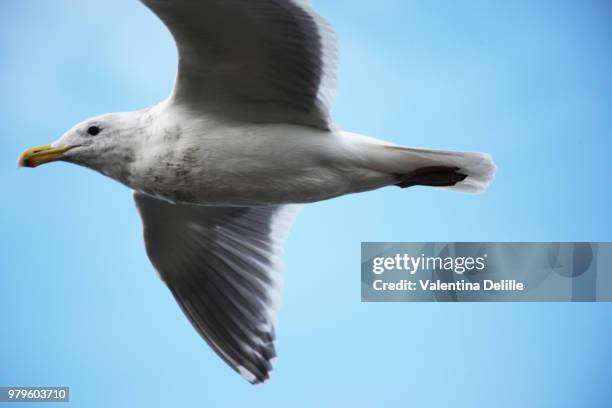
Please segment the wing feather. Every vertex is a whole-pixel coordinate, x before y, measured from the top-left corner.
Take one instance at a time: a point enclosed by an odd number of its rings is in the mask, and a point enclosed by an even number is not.
[[[292,221],[300,206],[216,207],[171,203],[136,192],[134,197],[143,222],[145,244],[150,259],[183,311],[195,328],[221,358],[253,384],[267,380],[272,367],[270,361],[276,355],[273,343],[275,321],[280,295],[282,260],[282,246]]]
[[[140,0],[147,6],[167,25],[175,40],[179,54],[179,69],[173,95],[174,102],[187,104],[191,108],[203,109],[209,113],[244,121],[264,123],[288,123],[312,126],[324,129],[330,129],[329,107],[336,88],[337,54],[337,39],[333,28],[304,1],[298,0]]]

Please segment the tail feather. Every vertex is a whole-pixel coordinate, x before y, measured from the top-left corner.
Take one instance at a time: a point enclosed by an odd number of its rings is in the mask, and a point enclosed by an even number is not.
[[[400,173],[399,185],[402,184],[425,185],[444,188],[451,190],[476,194],[483,192],[493,180],[496,172],[496,167],[490,155],[485,153],[461,152],[417,149],[395,146],[383,146],[390,152],[389,157],[393,157],[394,167],[400,166],[402,162],[408,167],[407,171]]]
[[[341,133],[351,143],[347,144],[352,147],[353,153],[358,159],[355,165],[366,172],[357,172],[353,180],[355,192],[365,191],[390,185],[395,185],[405,188],[417,185],[423,185],[468,193],[478,194],[484,191],[493,180],[496,172],[496,167],[490,155],[485,153],[447,151],[412,148],[392,144],[379,139],[348,132]]]

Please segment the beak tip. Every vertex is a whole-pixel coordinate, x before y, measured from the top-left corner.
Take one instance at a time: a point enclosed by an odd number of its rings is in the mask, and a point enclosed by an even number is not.
[[[17,168],[20,168],[33,167],[30,159],[30,155],[25,152],[19,156],[17,163]]]
[[[44,163],[60,159],[62,154],[69,149],[63,148],[54,148],[49,144],[31,148],[24,151],[19,157],[17,163],[17,168],[21,168],[25,167],[32,168]]]
[[[27,158],[22,156],[19,157],[17,163],[17,168],[23,168],[27,166]]]

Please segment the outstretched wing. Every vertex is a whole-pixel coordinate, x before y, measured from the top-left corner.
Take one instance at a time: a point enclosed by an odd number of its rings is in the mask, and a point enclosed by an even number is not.
[[[143,222],[144,236],[148,256],[184,312],[195,328],[221,358],[251,383],[266,381],[272,368],[270,360],[276,356],[273,343],[275,318],[280,298],[282,259],[282,246],[293,219],[300,207],[295,205],[250,207],[212,207],[184,204],[174,204],[136,192],[134,197]]]
[[[336,85],[337,48],[336,35],[330,25],[303,0],[141,0],[164,22],[173,35],[179,52],[179,68],[173,96],[174,102],[181,103],[235,120],[263,123],[286,123],[306,125],[326,129],[330,128],[329,107]]]

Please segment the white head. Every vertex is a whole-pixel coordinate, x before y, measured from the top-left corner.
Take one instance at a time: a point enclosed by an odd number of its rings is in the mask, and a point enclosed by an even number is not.
[[[70,162],[90,168],[123,182],[129,177],[130,165],[134,160],[138,141],[142,141],[144,136],[147,132],[147,128],[145,111],[107,114],[89,119],[78,124],[64,134],[60,139],[53,143],[28,149],[22,153],[18,160],[18,167],[36,167],[42,164],[57,161]]]

